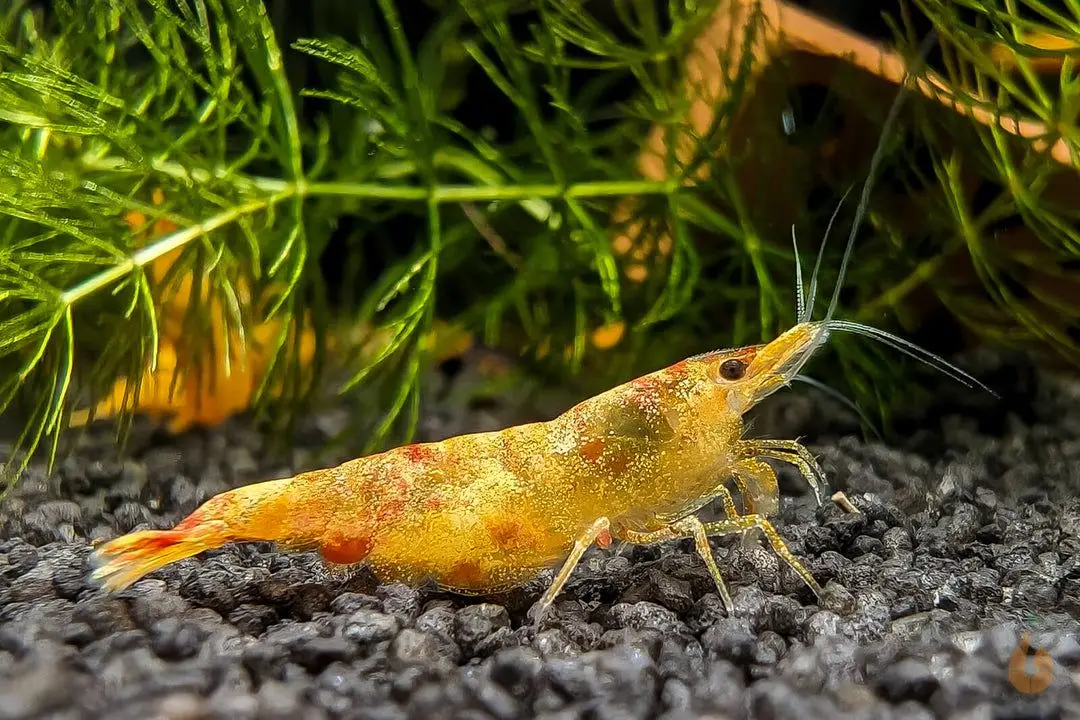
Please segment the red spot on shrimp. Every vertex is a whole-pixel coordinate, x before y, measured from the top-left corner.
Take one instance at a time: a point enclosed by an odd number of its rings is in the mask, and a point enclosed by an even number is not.
[[[598,460],[603,452],[604,448],[604,444],[602,440],[598,439],[592,439],[582,445],[579,452],[583,458],[590,462],[594,462]]]
[[[348,565],[361,562],[369,555],[374,545],[373,540],[367,536],[355,536],[333,535],[324,539],[320,546],[320,553],[325,560],[332,563],[343,565]]]
[[[596,544],[602,549],[607,549],[612,545],[613,538],[610,530],[605,529],[600,532],[595,541]]]
[[[405,508],[405,501],[404,492],[399,496],[386,498],[381,502],[375,515],[376,519],[379,524],[384,524],[401,516]]]
[[[635,380],[630,383],[630,401],[640,406],[655,403],[658,399],[663,387],[662,383],[652,376],[644,376]]]
[[[378,480],[377,490],[371,494],[376,500],[371,510],[377,522],[381,524],[396,519],[404,512],[407,501],[410,495],[411,485],[410,480],[398,464],[393,466],[384,468],[384,472]]]
[[[629,465],[629,459],[625,454],[619,453],[614,453],[609,455],[604,465],[604,470],[606,474],[612,477],[618,477],[625,473]]]
[[[411,462],[420,463],[429,461],[433,459],[435,454],[433,450],[426,445],[418,444],[404,446],[403,451],[406,456]]]

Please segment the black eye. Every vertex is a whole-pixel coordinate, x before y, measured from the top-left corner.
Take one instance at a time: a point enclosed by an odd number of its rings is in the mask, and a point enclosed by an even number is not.
[[[741,379],[745,373],[747,365],[744,361],[736,359],[730,359],[723,362],[719,368],[719,373],[721,377],[727,380],[732,381]]]

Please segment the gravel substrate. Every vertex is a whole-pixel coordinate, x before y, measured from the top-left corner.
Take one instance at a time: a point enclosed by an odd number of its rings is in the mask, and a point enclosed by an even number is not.
[[[822,462],[834,489],[844,489],[861,512],[853,515],[830,503],[818,509],[787,470],[782,477],[789,493],[776,526],[828,591],[821,607],[793,573],[757,543],[726,539],[713,542],[737,604],[734,617],[727,617],[708,575],[689,542],[590,554],[537,636],[524,616],[548,578],[505,596],[469,599],[397,585],[376,586],[363,574],[350,578],[327,575],[313,554],[283,554],[258,544],[231,546],[170,566],[118,594],[106,596],[86,583],[89,542],[142,526],[165,527],[230,485],[288,475],[289,468],[267,464],[265,441],[243,421],[177,438],[144,435],[125,460],[111,456],[111,429],[95,430],[51,478],[36,465],[0,510],[0,719],[17,718],[472,718],[897,718],[1078,718],[1080,707],[1080,388],[1050,379],[1033,382],[1006,367],[1001,372],[1016,396],[997,404],[962,388],[947,387],[900,444],[888,446],[859,440],[846,416],[800,386],[778,398],[755,431],[803,437]],[[1042,693],[1022,694],[1009,683],[1008,663],[1023,630],[1054,658],[1052,682]],[[442,434],[467,428],[460,419],[430,411],[428,424]],[[316,448],[335,414],[310,421],[303,443]],[[312,454],[296,450],[292,468],[311,466]]]

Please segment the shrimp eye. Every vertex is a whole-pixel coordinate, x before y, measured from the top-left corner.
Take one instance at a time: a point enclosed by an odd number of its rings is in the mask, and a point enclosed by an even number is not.
[[[728,359],[721,364],[719,368],[719,373],[722,378],[729,381],[733,381],[741,379],[745,374],[748,365],[745,361],[737,359]]]

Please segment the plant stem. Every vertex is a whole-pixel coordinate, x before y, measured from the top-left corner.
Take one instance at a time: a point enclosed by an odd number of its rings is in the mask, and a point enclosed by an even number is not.
[[[149,264],[157,259],[197,238],[237,220],[243,216],[258,212],[296,195],[295,189],[291,192],[285,192],[249,202],[220,213],[201,223],[167,235],[135,252],[130,259],[92,276],[60,295],[59,300],[63,307],[68,307],[101,289],[122,278],[135,269]]]
[[[352,197],[362,199],[384,199],[414,201],[426,201],[433,192],[426,187],[403,184],[359,183],[337,181],[298,183],[276,178],[240,175],[221,169],[191,169],[174,162],[160,161],[153,163],[153,169],[174,178],[202,183],[224,181],[239,189],[256,190],[273,193],[286,193],[303,197],[316,195]],[[574,183],[564,187],[556,183],[533,184],[443,185],[433,189],[436,202],[480,202],[484,201],[598,197],[669,194],[677,190],[679,182],[664,180],[636,180],[632,181],[598,181]],[[80,162],[86,169],[98,171],[137,171],[121,160],[113,158],[85,158]],[[404,175],[415,169],[409,164],[403,164],[395,174]],[[447,164],[464,170],[456,159],[445,158]],[[469,168],[469,174],[481,179],[477,167]],[[497,179],[490,173],[484,173],[491,181]]]
[[[338,182],[292,182],[270,178],[234,176],[201,170],[193,171],[173,163],[156,163],[156,169],[174,176],[206,181],[212,178],[232,180],[237,186],[273,193],[229,209],[202,222],[167,235],[136,251],[130,259],[92,276],[59,295],[62,307],[68,307],[125,276],[137,268],[142,267],[196,239],[246,216],[265,210],[287,199],[318,196],[442,203],[483,202],[512,200],[609,197],[626,195],[669,194],[677,189],[677,184],[670,181],[603,181],[576,183],[565,187],[554,184],[484,186],[460,185],[431,188],[403,185]],[[123,165],[106,161],[91,163],[99,169],[119,169]]]
[[[486,186],[464,185],[444,185],[432,189],[416,186],[337,182],[311,183],[300,190],[300,194],[306,196],[342,196],[363,199],[381,199],[411,201],[426,201],[431,197],[435,203],[486,202],[504,200],[511,200],[598,197],[652,194],[667,194],[671,189],[672,183],[645,181],[599,181],[579,183],[564,187],[554,184]]]

